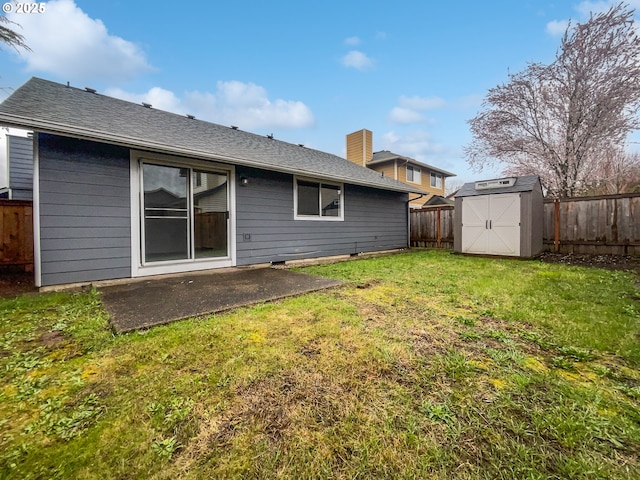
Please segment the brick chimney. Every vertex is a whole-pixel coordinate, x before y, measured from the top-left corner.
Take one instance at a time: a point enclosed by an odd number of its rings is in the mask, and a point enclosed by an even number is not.
[[[365,129],[363,129],[347,135],[346,138],[346,159],[363,167],[366,167],[366,163],[371,160],[373,155],[372,146],[372,132]]]

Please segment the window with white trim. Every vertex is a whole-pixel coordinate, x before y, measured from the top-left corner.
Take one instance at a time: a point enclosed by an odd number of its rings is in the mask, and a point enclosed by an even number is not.
[[[295,219],[320,220],[343,220],[343,186],[339,184],[330,183],[298,178],[295,179],[294,197]]]
[[[411,165],[407,165],[406,168],[406,178],[408,182],[417,183],[417,184],[421,184],[421,172],[420,168]]]
[[[431,171],[430,179],[430,183],[431,187],[440,188],[442,188],[442,182],[443,178],[442,175],[432,172]]]

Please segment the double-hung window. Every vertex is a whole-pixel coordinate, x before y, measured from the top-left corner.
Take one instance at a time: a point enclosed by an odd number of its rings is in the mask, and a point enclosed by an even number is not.
[[[417,183],[417,184],[421,184],[421,172],[420,168],[411,165],[407,165],[406,168],[406,178],[408,182]]]
[[[294,207],[296,219],[313,220],[342,220],[344,212],[343,209],[343,186],[339,184],[296,178],[294,192]]]
[[[440,188],[442,188],[442,175],[432,172],[431,171],[430,179],[430,183],[431,187]]]

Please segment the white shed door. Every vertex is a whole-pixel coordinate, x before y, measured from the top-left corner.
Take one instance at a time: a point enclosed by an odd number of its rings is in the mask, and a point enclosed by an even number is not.
[[[520,196],[517,192],[512,194],[486,195],[464,198],[462,212],[462,253],[487,254],[510,256],[520,256]]]
[[[488,225],[489,211],[489,195],[468,197],[463,199],[462,218],[462,253],[487,254],[489,235]]]
[[[489,239],[488,253],[497,255],[516,256],[520,256],[520,194],[516,193],[508,194],[490,195],[490,208]]]

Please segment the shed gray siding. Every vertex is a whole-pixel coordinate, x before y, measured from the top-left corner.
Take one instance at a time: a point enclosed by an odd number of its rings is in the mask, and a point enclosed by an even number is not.
[[[544,246],[543,234],[544,226],[544,197],[540,183],[531,191],[531,225],[532,231],[530,249],[530,256],[536,256],[542,253]]]
[[[22,137],[11,135],[7,135],[9,170],[9,187],[11,190],[11,198],[15,200],[32,200],[33,194],[33,139],[28,137]]]
[[[533,226],[530,220],[533,213],[532,202],[531,203],[532,192],[522,192],[520,195],[520,256],[523,257],[528,258],[532,257],[533,231]]]
[[[543,220],[544,210],[542,189],[538,181],[530,192],[521,192],[521,223],[520,256],[526,258],[531,258],[541,254],[543,247]]]
[[[131,235],[130,220],[129,149],[93,142],[39,134],[39,169],[41,286],[109,279],[131,277]]]
[[[454,232],[454,252],[458,253],[462,252],[462,197],[455,197],[454,202],[455,202],[454,215],[454,224],[453,228]]]
[[[344,221],[328,221],[294,220],[294,193],[293,175],[272,172],[244,167],[236,167],[236,178],[246,177],[249,181],[246,186],[237,186],[236,193],[237,264],[242,265],[365,252],[407,247],[407,194],[344,184]],[[251,237],[245,239],[245,234]]]

